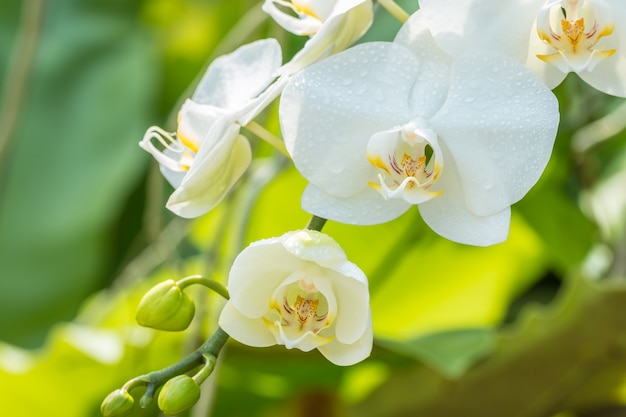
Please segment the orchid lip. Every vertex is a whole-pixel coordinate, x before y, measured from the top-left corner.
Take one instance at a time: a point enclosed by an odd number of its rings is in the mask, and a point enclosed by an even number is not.
[[[371,136],[367,149],[367,156],[371,165],[378,169],[377,181],[369,181],[369,185],[386,199],[403,199],[412,204],[418,204],[440,195],[442,191],[433,191],[429,189],[437,182],[443,168],[443,158],[437,139],[436,133],[424,126],[425,122],[419,121],[408,123],[402,127],[383,132],[379,132]]]
[[[289,348],[297,347],[302,350],[307,351],[330,342],[333,338],[326,337],[320,333],[333,324],[336,313],[334,300],[328,298],[315,284],[314,280],[309,280],[305,274],[291,274],[276,290],[270,301],[268,313],[261,318],[276,339],[277,343],[282,344]]]

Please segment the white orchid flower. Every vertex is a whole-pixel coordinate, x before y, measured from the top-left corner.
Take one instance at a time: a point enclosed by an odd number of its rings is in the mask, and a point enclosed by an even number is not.
[[[264,347],[278,344],[306,351],[317,349],[329,360],[338,365],[352,365],[368,357],[371,351],[373,338],[367,279],[363,272],[355,265],[347,260],[345,253],[331,237],[316,231],[302,230],[287,233],[283,236],[254,242],[238,255],[230,271],[228,282],[230,297],[219,318],[219,326],[234,339],[249,346]]]
[[[372,0],[265,0],[262,7],[276,22],[286,30],[297,35],[311,36],[300,52],[295,55],[293,59],[280,70],[280,74],[292,74],[316,61],[345,49],[361,37],[371,25],[373,20],[373,7]]]
[[[559,117],[557,100],[542,82],[523,66],[504,55],[489,51],[477,51],[461,56],[454,61],[438,47],[422,24],[404,25],[394,43],[368,43],[359,45],[305,69],[291,79],[282,94],[279,113],[286,146],[297,168],[309,182],[301,200],[305,210],[318,216],[350,224],[374,224],[393,220],[417,203],[424,220],[435,232],[454,241],[475,245],[490,245],[507,239],[510,219],[510,205],[521,199],[537,181],[549,159],[556,133]]]
[[[513,57],[525,65],[542,78],[548,87],[553,88],[560,84],[568,73],[573,72],[590,85],[603,92],[626,98],[626,3],[619,0],[420,0],[420,12],[426,15],[424,22],[431,31],[437,43],[453,57],[470,49],[483,48],[493,49]]]
[[[242,46],[232,53],[218,58],[209,67],[192,96],[183,105],[178,116],[178,127],[175,136],[155,127],[149,128],[139,146],[153,155],[160,165],[162,173],[175,190],[167,202],[167,208],[182,217],[191,218],[204,214],[218,204],[246,170],[251,160],[250,146],[246,138],[239,134],[240,128],[249,122],[280,94],[286,80],[276,80],[275,72],[282,64],[281,48],[275,39],[266,39]]]

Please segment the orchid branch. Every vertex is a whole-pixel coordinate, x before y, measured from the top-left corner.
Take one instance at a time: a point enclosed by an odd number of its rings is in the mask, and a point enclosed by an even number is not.
[[[198,349],[179,361],[167,367],[160,370],[136,377],[126,382],[121,389],[123,392],[127,392],[136,387],[145,386],[146,390],[140,401],[140,406],[144,408],[150,405],[153,400],[154,394],[158,388],[173,377],[191,371],[199,366],[203,366],[201,370],[194,376],[194,380],[201,382],[207,378],[213,371],[216,363],[216,359],[224,345],[229,338],[228,334],[218,327],[211,337],[204,342]]]
[[[266,142],[282,154],[288,158],[291,158],[287,150],[283,141],[274,135],[262,126],[252,120],[244,127]]]

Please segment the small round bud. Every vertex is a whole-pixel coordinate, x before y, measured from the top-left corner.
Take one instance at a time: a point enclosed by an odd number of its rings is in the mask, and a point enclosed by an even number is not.
[[[105,417],[119,417],[128,415],[132,412],[134,405],[134,399],[128,392],[118,389],[109,394],[102,403],[100,408],[101,414]]]
[[[195,306],[193,300],[184,292],[180,289],[174,280],[168,280],[155,286],[148,291],[140,301],[136,314],[136,320],[140,325],[160,330],[173,331],[178,331],[185,330],[191,322],[195,313]]]
[[[186,375],[179,375],[167,381],[161,390],[158,397],[158,406],[165,415],[176,415],[188,409],[196,403],[200,397],[201,391],[197,383],[190,377]]]

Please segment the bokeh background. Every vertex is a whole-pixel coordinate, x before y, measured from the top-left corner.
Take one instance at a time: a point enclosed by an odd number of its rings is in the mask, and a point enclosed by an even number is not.
[[[214,328],[221,301],[202,290],[192,291],[200,312],[188,332],[173,334],[138,328],[133,312],[143,292],[161,280],[199,273],[225,282],[231,260],[249,242],[304,227],[309,217],[299,209],[299,196],[306,183],[286,160],[250,135],[256,160],[233,194],[214,211],[193,222],[176,218],[163,207],[170,190],[151,158],[136,145],[151,124],[174,130],[177,110],[211,60],[257,38],[274,37],[281,43],[287,61],[306,40],[287,34],[263,13],[257,0],[10,0],[0,3],[0,347],[0,398],[2,415],[68,417],[98,416],[101,399],[130,378],[171,364],[195,348]],[[328,363],[316,352],[305,354],[278,348],[252,350],[234,342],[227,345],[214,376],[203,385],[204,397],[188,416],[466,416],[575,417],[626,416],[626,218],[626,109],[624,101],[595,91],[572,75],[556,90],[563,112],[554,155],[540,183],[514,208],[510,240],[486,249],[453,244],[429,231],[415,209],[391,223],[370,227],[343,226],[330,222],[324,229],[369,276],[376,344],[371,358],[354,367],[340,368]],[[375,24],[363,40],[392,40],[400,25],[382,9],[377,9]],[[269,130],[279,134],[276,105],[258,119]],[[159,416],[155,406],[133,412],[133,416]],[[416,10],[416,1],[402,1],[405,10]]]

